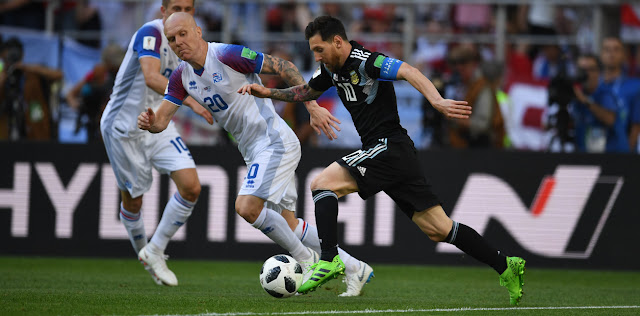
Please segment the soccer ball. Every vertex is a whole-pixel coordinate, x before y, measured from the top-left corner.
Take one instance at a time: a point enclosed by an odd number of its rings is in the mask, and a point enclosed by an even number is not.
[[[301,265],[293,258],[287,255],[280,254],[271,257],[264,262],[260,272],[260,284],[267,293],[276,298],[286,298],[294,295],[302,283],[303,273]]]

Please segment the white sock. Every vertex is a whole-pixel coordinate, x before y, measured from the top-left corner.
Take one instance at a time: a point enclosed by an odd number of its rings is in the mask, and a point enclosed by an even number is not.
[[[147,239],[141,212],[135,213],[130,212],[125,209],[121,202],[119,217],[121,222],[124,226],[128,233],[131,243],[136,254],[147,244]]]
[[[296,236],[302,242],[304,246],[311,248],[319,254],[321,253],[320,240],[319,242],[318,232],[316,227],[308,223],[301,218],[298,218],[298,224],[294,232]]]
[[[158,254],[163,254],[171,238],[176,232],[187,220],[191,214],[196,202],[186,201],[177,191],[169,201],[166,206],[159,224],[150,242],[154,246],[149,249]]]
[[[346,272],[351,273],[356,273],[360,268],[360,260],[359,260],[352,256],[341,248],[339,247],[338,246],[338,251],[340,258],[343,262],[345,264],[345,268]]]
[[[295,231],[296,236],[301,240],[304,245],[312,249],[320,254],[321,250],[317,229],[315,226],[308,223],[301,218],[298,218],[299,221]],[[358,271],[360,267],[360,261],[352,256],[341,248],[338,246],[338,252],[341,259],[345,265],[345,269],[350,273],[354,273]]]
[[[278,213],[271,209],[264,207],[257,219],[252,225],[254,227],[260,230],[268,237],[289,252],[293,258],[300,262],[308,261],[310,256],[309,252],[296,236],[290,228],[286,220]]]

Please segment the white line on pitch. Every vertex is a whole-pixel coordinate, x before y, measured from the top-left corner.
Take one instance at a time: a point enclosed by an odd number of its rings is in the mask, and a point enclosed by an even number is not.
[[[195,314],[190,316],[237,316],[286,315],[302,315],[325,314],[369,314],[392,313],[432,312],[455,312],[478,311],[499,311],[522,310],[578,310],[601,309],[640,309],[640,305],[632,305],[630,306],[570,306],[556,307],[552,306],[546,307],[522,307],[500,308],[453,308],[415,309],[403,309],[371,310],[373,309],[357,310],[327,311],[311,311],[289,312],[274,312],[270,313],[240,312]],[[190,315],[179,315],[182,316],[188,316]]]

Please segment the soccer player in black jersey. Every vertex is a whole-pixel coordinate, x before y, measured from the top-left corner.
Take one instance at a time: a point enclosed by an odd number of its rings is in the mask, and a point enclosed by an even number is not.
[[[299,288],[299,293],[307,293],[342,273],[345,267],[337,252],[337,230],[338,198],[357,191],[364,200],[381,191],[389,195],[406,215],[433,241],[451,243],[472,257],[491,266],[500,276],[500,284],[508,288],[511,305],[517,305],[521,300],[525,260],[517,257],[507,257],[491,245],[473,229],[461,223],[454,222],[446,215],[437,196],[433,193],[422,172],[415,147],[407,132],[400,124],[392,80],[405,80],[424,95],[434,108],[449,118],[467,119],[472,111],[465,101],[443,99],[429,79],[411,65],[377,52],[370,52],[355,41],[348,41],[344,27],[340,21],[330,16],[322,16],[309,23],[305,31],[305,36],[320,66],[308,83],[286,89],[269,89],[257,84],[244,86],[237,92],[286,101],[304,101],[317,99],[321,94],[332,86],[336,86],[339,96],[351,115],[362,142],[363,148],[344,157],[330,165],[312,181],[311,186],[322,253],[310,279]],[[328,136],[337,126],[332,122],[321,127]],[[361,288],[372,275],[372,269],[371,274],[359,280]]]

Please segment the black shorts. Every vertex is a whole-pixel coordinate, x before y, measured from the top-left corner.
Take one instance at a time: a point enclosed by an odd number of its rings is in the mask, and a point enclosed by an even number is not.
[[[364,200],[382,191],[389,195],[406,215],[412,219],[414,212],[419,212],[442,203],[431,190],[431,186],[427,181],[422,172],[415,148],[411,142],[394,141],[383,138],[377,143],[352,153],[335,161],[347,169],[356,181],[359,189],[359,194]]]

